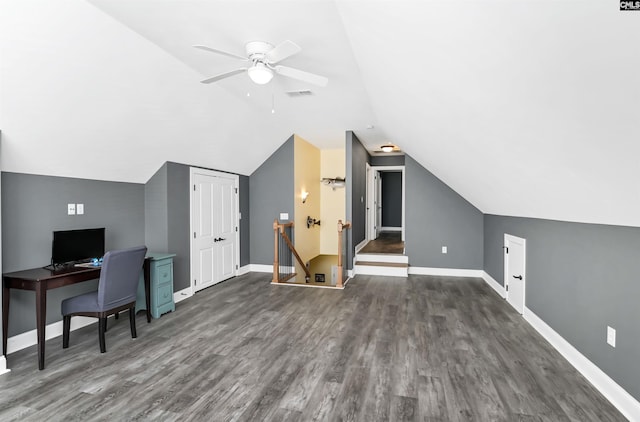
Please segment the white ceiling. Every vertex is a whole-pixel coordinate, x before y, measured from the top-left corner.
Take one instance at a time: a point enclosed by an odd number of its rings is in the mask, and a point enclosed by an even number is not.
[[[344,131],[353,130],[370,149],[391,140],[485,213],[640,226],[640,120],[636,116],[640,108],[640,13],[620,12],[616,1],[453,1],[225,1],[24,0],[2,3],[0,17],[0,127],[3,131],[2,162],[3,170],[144,183],[163,162],[169,160],[249,174],[294,132],[323,149],[344,146]],[[242,54],[244,42],[258,39],[276,44],[288,38],[302,47],[302,52],[283,63],[329,77],[329,86],[321,89],[281,78],[264,88],[251,84],[245,74],[211,85],[201,85],[198,80],[239,66],[233,59],[191,48],[196,43]],[[288,98],[284,90],[313,89],[313,97]],[[276,114],[270,113],[274,98]]]

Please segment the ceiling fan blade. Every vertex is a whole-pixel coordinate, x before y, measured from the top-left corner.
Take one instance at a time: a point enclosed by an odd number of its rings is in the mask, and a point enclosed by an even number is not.
[[[296,79],[316,85],[323,87],[327,85],[328,81],[328,78],[318,75],[297,69],[289,67],[279,65],[274,67],[274,69],[278,74]]]
[[[248,58],[243,56],[238,55],[220,50],[219,50],[202,45],[195,45],[192,47],[197,48],[206,51],[215,53],[239,59],[244,61],[248,61]]]
[[[272,64],[276,63],[285,59],[301,51],[301,48],[296,44],[289,40],[286,40],[275,47],[268,52],[266,54],[267,61]]]
[[[207,84],[215,82],[225,78],[233,76],[237,74],[245,72],[248,68],[242,68],[227,72],[208,78],[201,81],[201,83]]]

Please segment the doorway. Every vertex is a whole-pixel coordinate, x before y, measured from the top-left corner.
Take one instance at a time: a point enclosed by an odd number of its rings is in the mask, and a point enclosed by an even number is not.
[[[507,234],[504,234],[504,281],[506,293],[506,299],[520,314],[524,314],[526,286],[526,239],[521,238]]]
[[[236,275],[238,269],[239,255],[238,208],[239,210],[238,189],[239,179],[237,175],[223,173],[202,169],[191,168],[190,177],[191,205],[191,287],[193,292],[209,287]]]
[[[393,233],[397,234],[401,241],[405,241],[405,181],[404,166],[371,166],[367,164],[366,168],[367,174],[367,186],[366,193],[367,197],[366,230],[367,240],[372,241],[380,237],[382,233],[388,234]]]

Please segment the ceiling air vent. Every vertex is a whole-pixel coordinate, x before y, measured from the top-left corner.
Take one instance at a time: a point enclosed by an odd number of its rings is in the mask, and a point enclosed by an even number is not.
[[[291,97],[297,97],[312,96],[313,94],[314,93],[310,90],[302,90],[298,91],[290,91],[286,92],[287,95]]]

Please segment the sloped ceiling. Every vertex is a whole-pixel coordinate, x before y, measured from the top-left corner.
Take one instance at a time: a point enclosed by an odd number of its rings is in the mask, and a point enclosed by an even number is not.
[[[636,116],[640,107],[640,13],[619,11],[617,2],[589,1],[348,1],[207,1],[25,0],[3,3],[0,18],[0,127],[3,131],[2,160],[3,170],[115,180],[145,182],[166,159],[249,174],[293,132],[324,149],[344,145],[344,130],[353,130],[371,150],[386,141],[394,142],[485,213],[640,226],[640,120]],[[257,39],[277,43],[290,38],[304,50],[284,64],[326,75],[331,80],[325,89],[280,79],[265,87],[253,86],[243,74],[213,85],[198,84],[199,79],[237,67],[232,59],[192,49],[192,44],[202,44],[242,54],[244,42]],[[291,99],[283,91],[313,88],[314,97]]]

